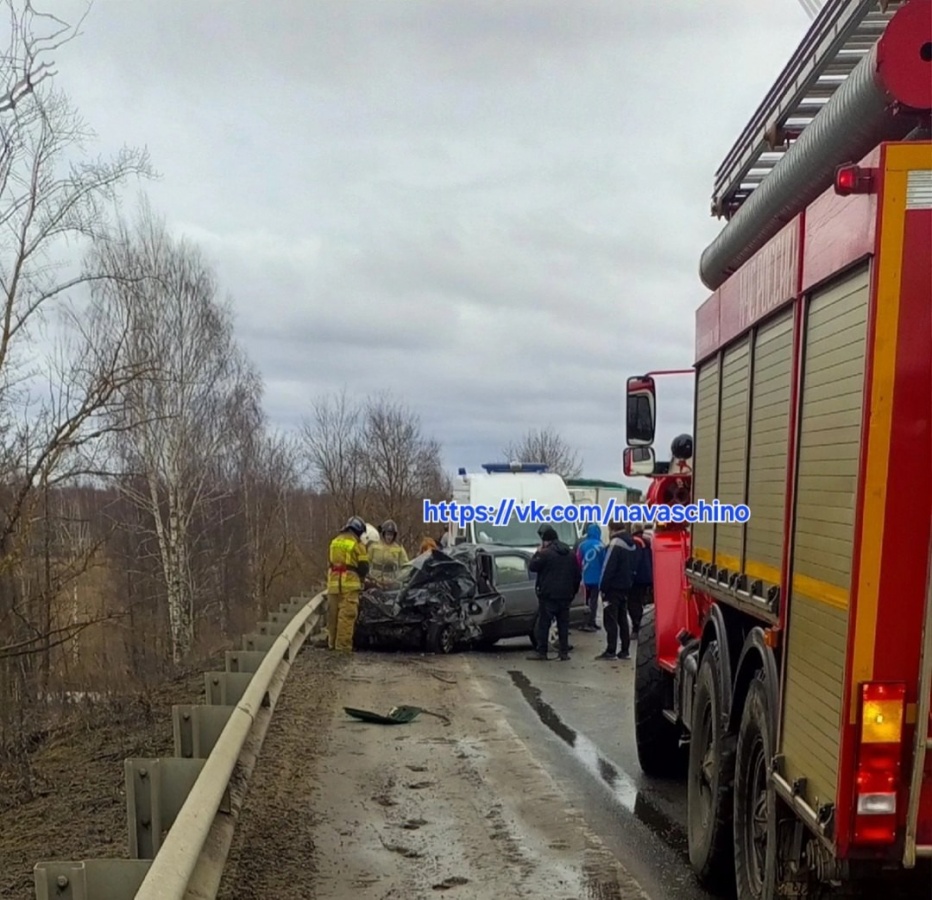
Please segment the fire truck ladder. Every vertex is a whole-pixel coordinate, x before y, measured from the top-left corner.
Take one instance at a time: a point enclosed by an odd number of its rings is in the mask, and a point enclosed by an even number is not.
[[[917,709],[915,748],[913,756],[913,767],[909,795],[904,856],[904,865],[912,869],[918,858],[932,858],[932,845],[917,845],[918,820],[925,773],[926,754],[932,749],[932,738],[930,734],[930,707],[932,703],[932,540],[930,543],[927,565],[926,607],[923,628],[923,642],[921,660],[921,670]]]
[[[818,14],[805,37],[716,173],[712,201],[712,215],[729,219],[776,165],[794,140],[801,134],[884,32],[889,21],[906,0],[828,0]]]

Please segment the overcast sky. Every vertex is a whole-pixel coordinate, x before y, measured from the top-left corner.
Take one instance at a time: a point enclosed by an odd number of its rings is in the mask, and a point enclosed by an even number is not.
[[[442,441],[448,466],[478,467],[530,427],[551,424],[580,450],[589,477],[621,478],[624,381],[631,373],[692,365],[695,309],[708,293],[697,276],[700,254],[722,226],[708,211],[714,171],[809,26],[798,0],[576,0],[238,0],[95,0],[78,41],[57,53],[57,77],[100,138],[94,152],[110,153],[125,144],[148,147],[162,178],[145,189],[173,230],[197,238],[235,302],[238,333],[265,376],[269,417],[283,427],[295,427],[322,391],[391,389],[418,411],[426,431]],[[691,386],[682,377],[659,384],[661,456],[673,435],[691,428]],[[53,6],[76,18],[85,0],[61,0]]]

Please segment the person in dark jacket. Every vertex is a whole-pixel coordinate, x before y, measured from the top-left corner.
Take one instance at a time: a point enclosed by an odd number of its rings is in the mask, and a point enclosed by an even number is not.
[[[628,525],[621,523],[611,525],[610,537],[600,582],[600,589],[605,600],[604,623],[606,634],[606,650],[595,659],[629,659],[630,639],[627,604],[632,585],[636,561],[636,547],[628,532]],[[616,654],[619,631],[621,640],[620,651]]]
[[[650,595],[653,583],[652,556],[652,546],[641,525],[633,529],[632,538],[636,547],[636,556],[635,569],[633,575],[633,583],[629,597],[629,607],[632,629],[632,636],[638,635],[644,608],[650,601]]]
[[[537,652],[528,659],[539,660],[548,660],[548,639],[551,621],[556,617],[559,639],[559,660],[569,660],[569,619],[570,607],[581,585],[581,571],[576,555],[568,545],[559,540],[556,531],[550,526],[544,526],[540,531],[542,544],[529,561],[528,571],[536,574],[536,590],[539,601],[537,640]]]

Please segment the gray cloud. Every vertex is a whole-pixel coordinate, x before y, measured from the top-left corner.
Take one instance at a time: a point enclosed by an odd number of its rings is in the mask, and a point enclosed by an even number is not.
[[[808,26],[804,12],[788,0],[721,0],[698,4],[654,3],[458,0],[281,0],[277,3],[96,0],[79,41],[58,53],[58,76],[99,136],[98,151],[112,151],[124,143],[148,146],[163,178],[146,189],[173,229],[200,242],[235,304],[239,334],[266,377],[268,412],[282,428],[295,427],[320,391],[393,389],[418,411],[427,429],[443,441],[449,465],[477,466],[530,426],[551,423],[581,450],[592,477],[620,478],[624,379],[634,372],[691,365],[695,308],[707,295],[697,276],[699,255],[721,226],[707,214],[714,169]],[[660,382],[661,453],[675,433],[690,430],[692,389],[687,378]]]

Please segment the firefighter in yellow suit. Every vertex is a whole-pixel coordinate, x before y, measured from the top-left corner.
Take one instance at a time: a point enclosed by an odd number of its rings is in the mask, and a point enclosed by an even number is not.
[[[327,589],[328,597],[328,645],[330,649],[345,652],[352,652],[354,634],[360,594],[369,570],[369,562],[366,549],[361,539],[366,532],[366,525],[358,516],[350,518],[342,530],[331,542],[329,550],[329,563]]]
[[[388,587],[396,586],[400,580],[401,569],[408,561],[408,556],[403,546],[397,540],[398,530],[394,521],[386,520],[379,529],[380,535],[380,542],[372,545],[369,551],[372,578],[381,585]]]

